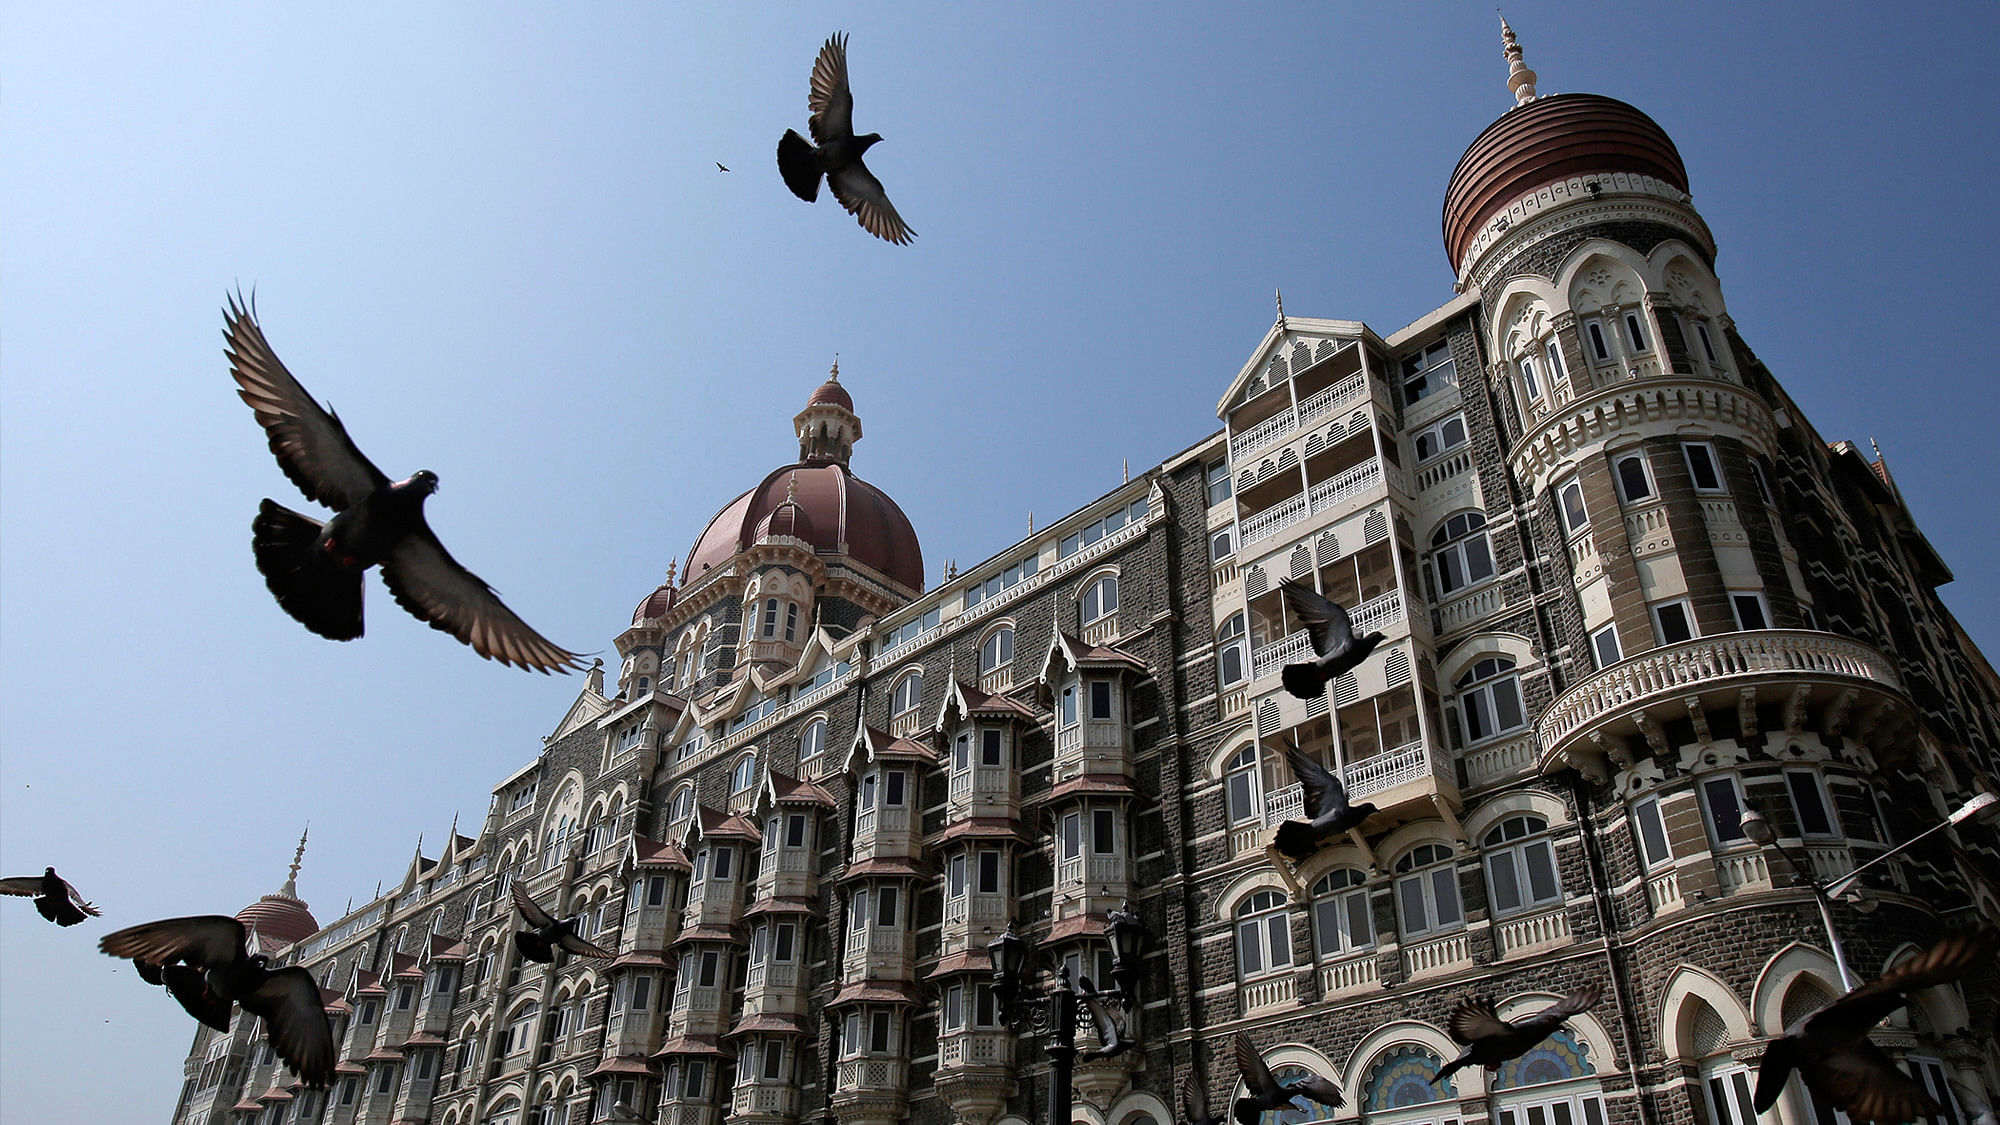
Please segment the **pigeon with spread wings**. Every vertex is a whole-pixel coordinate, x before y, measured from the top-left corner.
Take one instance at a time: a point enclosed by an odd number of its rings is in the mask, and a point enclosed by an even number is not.
[[[1182,1087],[1183,1125],[1222,1125],[1222,1119],[1212,1115],[1208,1107],[1206,1096],[1199,1082],[1191,1071],[1184,1081]]]
[[[1512,1022],[1500,1020],[1490,998],[1483,996],[1463,1000],[1449,1013],[1447,1031],[1453,1040],[1466,1049],[1439,1070],[1431,1082],[1442,1085],[1457,1069],[1476,1064],[1491,1070],[1519,1057],[1561,1027],[1567,1019],[1590,1009],[1601,999],[1602,985],[1592,983],[1570,993],[1554,1004],[1527,1018]]]
[[[1137,1044],[1125,1034],[1124,1022],[1120,1015],[1113,1013],[1090,979],[1086,976],[1076,978],[1076,989],[1091,1017],[1099,1042],[1098,1046],[1080,1051],[1076,1057],[1085,1061],[1114,1057],[1124,1053]]]
[[[238,919],[215,915],[167,919],[119,930],[100,939],[101,952],[151,965],[199,972],[202,993],[182,999],[181,988],[193,988],[192,979],[177,986],[171,976],[167,981],[191,1013],[216,1026],[207,1009],[239,1002],[245,1010],[263,1018],[271,1046],[308,1088],[325,1089],[332,1079],[336,1051],[319,987],[309,971],[297,966],[271,970],[266,955],[248,952],[248,931]]]
[[[1911,992],[1959,979],[1992,958],[1997,934],[1988,930],[1952,934],[1892,967],[1878,979],[1862,985],[1798,1021],[1768,1047],[1760,1061],[1754,1103],[1760,1114],[1774,1104],[1795,1069],[1820,1103],[1845,1112],[1853,1120],[1885,1123],[1915,1121],[1940,1114],[1932,1097],[1867,1037],[1868,1031],[1908,1002]]]
[[[1245,1034],[1239,1032],[1234,1038],[1234,1048],[1241,1079],[1247,1091],[1246,1096],[1237,1099],[1232,1106],[1232,1116],[1243,1125],[1258,1125],[1263,1111],[1293,1108],[1293,1098],[1303,1096],[1335,1109],[1344,1104],[1344,1096],[1336,1083],[1314,1072],[1280,1082],[1273,1077],[1254,1044]]]
[[[1285,665],[1280,676],[1286,689],[1297,698],[1312,699],[1324,695],[1326,683],[1358,666],[1387,637],[1382,632],[1372,632],[1356,638],[1348,612],[1304,583],[1285,578],[1279,584],[1288,611],[1306,625],[1316,656],[1314,660]]]
[[[438,477],[427,469],[393,483],[356,446],[335,414],[319,405],[276,357],[251,310],[232,296],[225,314],[227,353],[239,392],[268,434],[269,445],[282,470],[307,497],[337,512],[326,524],[264,499],[252,526],[255,562],[281,607],[316,634],[340,641],[362,636],[362,581],[365,570],[378,565],[394,599],[413,615],[472,647],[480,656],[544,673],[582,667],[580,656],[552,644],[515,615],[482,580],[455,561],[426,524],[422,504],[437,489]]]
[[[578,936],[575,931],[575,919],[558,920],[538,905],[518,883],[512,886],[513,900],[522,918],[533,929],[517,931],[513,938],[522,956],[529,960],[546,964],[553,961],[557,947],[578,956],[610,959],[614,954]]]
[[[834,196],[866,231],[894,244],[907,245],[915,236],[890,202],[879,180],[866,168],[862,154],[883,138],[877,133],[855,136],[852,124],[853,99],[848,82],[845,33],[836,33],[823,44],[813,68],[809,98],[811,142],[789,128],[779,142],[776,161],[789,190],[806,202],[815,202],[822,174]]]
[[[72,885],[58,875],[54,866],[48,866],[42,876],[28,876],[0,879],[0,894],[27,897],[32,896],[37,910],[45,919],[65,927],[81,923],[88,916],[98,916],[102,913],[79,894]]]
[[[1294,862],[1302,861],[1316,852],[1324,842],[1357,827],[1378,810],[1373,803],[1350,803],[1346,789],[1339,775],[1289,742],[1285,748],[1285,757],[1302,788],[1310,818],[1306,820],[1288,819],[1279,825],[1274,834],[1274,841],[1279,850]]]

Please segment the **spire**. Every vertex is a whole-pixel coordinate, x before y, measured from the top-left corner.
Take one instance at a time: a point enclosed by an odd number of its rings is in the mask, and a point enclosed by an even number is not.
[[[296,898],[296,877],[301,867],[303,854],[306,847],[309,830],[309,823],[302,834],[289,869],[288,877],[281,889],[280,893],[288,897]]]
[[[1284,327],[1286,322],[1282,299],[1282,293],[1281,289],[1275,289],[1277,323],[1281,331]]]
[[[677,563],[677,559],[670,559],[668,565],[668,572],[666,584],[670,588],[674,586],[676,581]]]
[[[839,368],[838,363],[838,354],[836,351],[830,370],[829,381],[838,383]]]
[[[1516,39],[1515,34],[1502,15],[1501,24],[1503,35],[1503,52],[1509,64],[1508,89],[1514,95],[1517,105],[1526,105],[1537,97],[1536,82],[1537,74],[1525,64],[1522,50]]]
[[[788,478],[786,503],[796,504],[796,470],[787,476]]]

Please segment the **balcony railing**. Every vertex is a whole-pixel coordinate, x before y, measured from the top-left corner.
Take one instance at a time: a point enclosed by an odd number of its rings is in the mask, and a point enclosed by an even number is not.
[[[876,1092],[902,1091],[907,1089],[907,1060],[895,1057],[864,1057],[843,1059],[838,1067],[836,1093],[846,1093],[866,1090]]]
[[[1294,974],[1288,971],[1279,975],[1241,984],[1239,988],[1239,1015],[1267,1009],[1295,1006],[1297,1002],[1297,980]]]
[[[1350,799],[1359,799],[1428,776],[1450,780],[1445,763],[1428,752],[1421,741],[1396,748],[1385,754],[1347,765],[1341,771]],[[1267,794],[1263,826],[1273,826],[1285,820],[1305,818],[1303,786],[1296,782]]]
[[[1738,678],[1798,674],[1867,680],[1888,690],[1900,691],[1898,677],[1884,656],[1867,646],[1833,634],[1807,631],[1759,630],[1701,638],[1658,649],[1616,664],[1562,694],[1536,727],[1545,751],[1552,751],[1580,730],[1606,716],[1659,700],[1679,697]]]
[[[1332,414],[1354,400],[1365,396],[1368,387],[1366,372],[1357,372],[1343,380],[1312,395],[1300,402],[1297,408],[1297,425],[1303,427]]]
[[[1404,604],[1399,588],[1391,590],[1357,606],[1350,613],[1351,626],[1357,634],[1381,629],[1404,618]]]
[[[1322,996],[1329,996],[1374,986],[1379,981],[1379,972],[1373,949],[1350,958],[1321,965],[1319,969],[1319,982]]]
[[[1468,785],[1476,787],[1509,777],[1534,767],[1537,761],[1539,747],[1532,732],[1497,744],[1467,751],[1461,756],[1465,765]]]
[[[735,1088],[732,1109],[735,1116],[751,1115],[793,1117],[797,1111],[799,1090],[795,1086],[773,1082],[753,1081]]]
[[[966,1067],[992,1067],[1006,1065],[1011,1061],[1011,1036],[1005,1031],[970,1031],[962,1033],[947,1033],[939,1042],[939,1069]]]
[[[1382,479],[1382,463],[1372,458],[1333,477],[1312,486],[1308,494],[1311,508],[1314,513],[1321,512],[1349,498],[1379,485]]]
[[[1297,419],[1293,410],[1289,408],[1280,413],[1230,438],[1230,452],[1232,460],[1249,457],[1274,444],[1297,426]]]
[[[1090,885],[1105,885],[1122,886],[1127,882],[1128,876],[1125,861],[1121,855],[1091,855],[1060,859],[1057,868],[1057,884],[1063,886]]]
[[[974,924],[1004,921],[1009,918],[1009,900],[997,894],[968,893],[959,897],[945,899],[943,918],[944,924]]]
[[[1467,935],[1462,932],[1436,939],[1407,946],[1404,951],[1409,976],[1413,977],[1451,971],[1471,964]]]
[[[1292,633],[1275,642],[1260,647],[1252,652],[1252,678],[1261,678],[1275,673],[1285,665],[1308,659],[1312,653],[1310,633],[1303,629]]]
[[[1436,460],[1419,467],[1415,476],[1418,492],[1428,491],[1472,469],[1473,459],[1469,447],[1462,447]]]
[[[1722,895],[1729,895],[1744,889],[1768,885],[1770,881],[1768,868],[1761,848],[1715,856],[1719,888]]]
[[[1495,923],[1495,936],[1501,957],[1508,957],[1525,950],[1569,942],[1571,933],[1567,911],[1560,906],[1554,909],[1532,914],[1502,919]]]
[[[1242,521],[1240,527],[1241,543],[1246,546],[1269,537],[1288,526],[1303,519],[1309,514],[1308,499],[1303,495],[1294,495],[1276,506],[1258,513]]]

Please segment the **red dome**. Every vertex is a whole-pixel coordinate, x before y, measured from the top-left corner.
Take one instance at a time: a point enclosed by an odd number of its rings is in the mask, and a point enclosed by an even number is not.
[[[639,626],[649,619],[660,617],[674,604],[675,590],[671,585],[662,585],[644,599],[635,610],[631,622],[633,626]]]
[[[310,936],[320,928],[305,902],[289,895],[275,893],[264,896],[234,916],[247,927],[254,928],[266,944],[289,945]]]
[[[1461,157],[1447,188],[1443,211],[1443,236],[1452,269],[1459,270],[1466,250],[1482,227],[1512,201],[1539,186],[1582,173],[1626,172],[1654,177],[1686,192],[1688,178],[1680,155],[1669,136],[1643,112],[1621,101],[1593,94],[1571,93],[1545,96],[1509,111],[1482,132]]]
[[[852,412],[854,403],[846,390],[836,379],[830,378],[816,389],[809,397],[807,406],[830,403]]]
[[[787,534],[810,542],[818,554],[847,556],[913,590],[923,590],[923,567],[919,541],[907,517],[885,493],[852,474],[843,463],[816,462],[782,467],[772,472],[755,488],[737,497],[712,519],[689,553],[682,582],[698,582],[706,570],[722,564],[764,533]],[[795,509],[780,515],[779,508]]]

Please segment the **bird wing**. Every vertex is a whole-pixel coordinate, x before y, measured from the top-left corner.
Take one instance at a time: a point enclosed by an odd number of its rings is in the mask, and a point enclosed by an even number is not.
[[[556,920],[536,903],[519,883],[514,883],[511,887],[513,902],[523,918],[532,926],[539,928],[553,926]]]
[[[207,987],[205,972],[188,966],[175,964],[159,967],[159,981],[186,1012],[200,1022],[217,1030],[227,1032],[230,1028],[233,1003],[215,996]]]
[[[42,876],[25,876],[0,879],[0,894],[29,897],[39,895],[42,890]]]
[[[1109,1047],[1122,1038],[1120,1025],[1103,1001],[1088,977],[1078,979],[1078,987],[1085,1005],[1093,1019],[1100,1045]]]
[[[590,942],[571,932],[564,931],[557,939],[557,943],[565,950],[577,956],[609,959],[615,957],[614,953]]]
[[[330,1026],[316,981],[305,968],[291,967],[270,973],[254,992],[242,999],[243,1008],[263,1017],[272,1047],[309,1088],[324,1088],[330,1084],[336,1059]]]
[[[851,121],[853,101],[848,82],[845,33],[836,33],[823,44],[814,64],[809,99],[809,127],[815,143],[824,145],[830,141],[850,138],[853,132]]]
[[[514,614],[485,582],[456,562],[426,526],[420,526],[400,541],[381,565],[382,577],[399,605],[418,618],[470,645],[480,656],[542,673],[582,668],[581,656],[552,644]]]
[[[125,928],[104,936],[99,943],[100,950],[109,955],[143,961],[156,965],[179,961],[205,968],[226,966],[244,957],[246,932],[242,923],[232,917],[211,915],[167,919]]]
[[[1468,1046],[1479,1040],[1507,1034],[1512,1030],[1511,1026],[1498,1018],[1491,999],[1485,995],[1462,1000],[1449,1013],[1446,1030],[1455,1042]]]
[[[1191,1073],[1184,1079],[1182,1086],[1182,1098],[1184,1112],[1188,1125],[1212,1125],[1217,1120],[1210,1116],[1204,1092],[1200,1084]]]
[[[1803,1069],[1815,1086],[1830,1095],[1830,1099],[1856,1121],[1890,1123],[1917,1121],[1939,1114],[1939,1107],[1915,1080],[1898,1068],[1881,1049],[1865,1039],[1852,1046],[1832,1050],[1806,1063]]]
[[[1344,1104],[1345,1098],[1338,1085],[1331,1080],[1315,1072],[1310,1072],[1303,1076],[1289,1080],[1285,1085],[1286,1089],[1296,1092],[1330,1107],[1338,1108]]]
[[[66,880],[59,880],[68,898],[70,905],[77,910],[90,916],[101,916],[101,911],[95,908],[93,904],[83,899],[75,887]]]
[[[1315,652],[1321,656],[1331,656],[1345,651],[1354,644],[1351,620],[1345,610],[1310,587],[1291,579],[1279,582],[1288,610],[1307,625]]]
[[[346,510],[389,482],[389,478],[360,452],[335,414],[319,405],[276,357],[253,314],[232,295],[225,316],[227,353],[240,396],[251,408],[268,435],[269,446],[286,476],[310,499],[337,511]]]
[[[1931,946],[1897,963],[1875,980],[1861,985],[1806,1018],[1800,1026],[1806,1038],[1823,1043],[1844,1043],[1862,1039],[1869,1029],[1906,1003],[1909,992],[1960,978],[1990,953],[1995,935],[1990,931],[1978,930],[1949,934]]]
[[[869,171],[861,160],[855,159],[843,167],[828,173],[828,184],[835,197],[848,212],[856,216],[861,226],[878,237],[897,245],[907,245],[915,236],[915,232],[911,230],[890,202],[879,180]]]
[[[1238,1032],[1234,1040],[1234,1051],[1240,1075],[1251,1097],[1263,1101],[1284,1100],[1285,1096],[1273,1078],[1260,1053],[1246,1034]]]
[[[1307,796],[1308,819],[1316,821],[1323,816],[1344,814],[1349,808],[1348,796],[1340,778],[1316,759],[1306,754],[1294,744],[1287,742],[1285,752],[1286,759]]]
[[[1536,1043],[1560,1027],[1568,1018],[1592,1008],[1601,999],[1602,985],[1593,983],[1573,991],[1552,1005],[1531,1016],[1512,1022],[1511,1031],[1524,1046]]]

